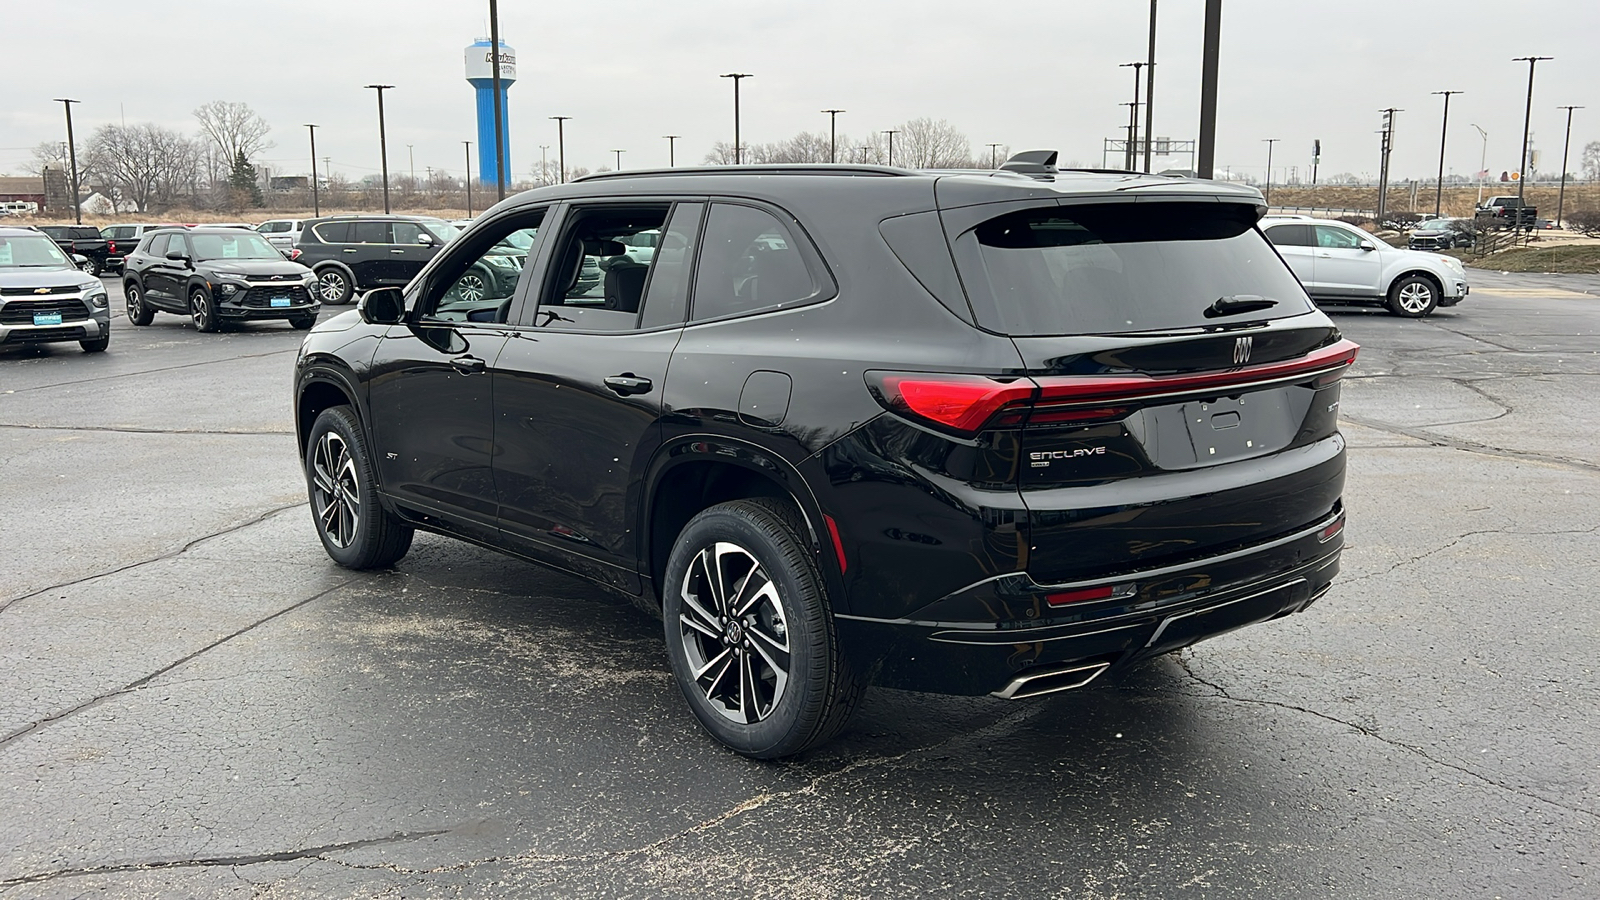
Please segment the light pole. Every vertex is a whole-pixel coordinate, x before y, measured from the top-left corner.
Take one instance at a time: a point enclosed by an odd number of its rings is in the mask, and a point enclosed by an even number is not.
[[[1441,212],[1442,196],[1442,178],[1443,174],[1448,120],[1448,110],[1450,97],[1461,92],[1447,90],[1431,92],[1436,95],[1442,95],[1444,99],[1443,114],[1441,129],[1441,135],[1439,165],[1436,191],[1435,218],[1439,217]]]
[[[888,136],[888,158],[887,165],[893,167],[894,134],[900,133],[899,130],[892,129],[881,132]]]
[[[466,176],[465,183],[467,216],[469,219],[473,217],[473,209],[471,187],[472,176],[471,163],[471,141],[461,141],[464,145],[466,157]]]
[[[1579,106],[1566,106],[1558,108],[1567,110],[1566,135],[1564,145],[1560,190],[1558,194],[1558,208],[1556,220],[1556,226],[1561,227],[1562,217],[1564,206],[1564,192],[1567,172],[1568,156],[1570,149],[1570,135],[1573,110],[1585,107]]]
[[[1125,155],[1125,168],[1132,172],[1138,163],[1137,138],[1138,130],[1137,115],[1140,102],[1140,71],[1147,63],[1140,61],[1124,64],[1120,64],[1119,67],[1131,67],[1134,71],[1134,97],[1130,107],[1130,117],[1128,137],[1128,143]]]
[[[1379,221],[1383,221],[1387,208],[1387,192],[1390,158],[1393,147],[1395,114],[1403,110],[1396,108],[1386,108],[1381,110],[1385,116],[1382,134],[1378,196],[1376,213]]]
[[[497,0],[489,0],[489,9],[492,51],[494,60],[492,72],[495,154],[497,182],[497,200],[505,200],[506,171],[504,124],[501,72],[501,48],[498,24]]]
[[[558,183],[565,183],[566,170],[564,159],[564,122],[572,118],[569,116],[552,116],[548,118],[558,121],[558,163],[560,170]]]
[[[82,102],[78,100],[65,98],[55,98],[53,102],[63,102],[65,110],[69,151],[70,177],[70,183],[76,223],[82,225],[78,170],[76,164],[75,147],[75,142],[71,109],[72,104]]]
[[[1149,20],[1149,41],[1148,45],[1145,130],[1145,145],[1142,170],[1146,173],[1151,172],[1152,162],[1151,156],[1152,152],[1151,143],[1153,132],[1153,98],[1156,43],[1157,0],[1151,0]]]
[[[1272,181],[1272,159],[1274,144],[1282,139],[1263,139],[1268,145],[1268,152],[1267,173],[1265,190],[1263,194],[1265,200],[1270,207],[1270,192]]]
[[[550,145],[539,145],[541,152],[541,160],[540,177],[541,183],[547,183],[543,180],[547,178],[547,151]]]
[[[830,151],[829,162],[834,163],[837,161],[836,156],[836,118],[837,114],[847,111],[842,109],[825,109],[820,111],[830,115]]]
[[[1197,177],[1205,179],[1213,179],[1214,168],[1221,24],[1221,0],[1206,0],[1204,17],[1201,92],[1197,157]]]
[[[614,149],[609,152],[615,153],[616,163],[616,170],[621,171],[621,154],[626,151],[622,149]]]
[[[1522,150],[1519,159],[1518,191],[1519,209],[1517,220],[1520,225],[1523,218],[1522,210],[1526,182],[1528,178],[1527,164],[1535,65],[1539,61],[1551,60],[1550,57],[1531,57],[1514,58],[1514,61],[1529,61],[1529,74]]]
[[[675,135],[664,135],[663,137],[669,141],[669,168],[675,167],[675,140],[682,136],[673,134]]]
[[[314,206],[314,216],[320,217],[320,206],[318,180],[316,162],[315,130],[318,126],[313,124],[307,124],[310,138],[311,164],[311,183]]]
[[[411,190],[416,191],[416,185],[414,159],[414,144],[407,144],[408,154],[409,177],[411,182]]]
[[[1478,193],[1476,205],[1481,205],[1483,194],[1483,180],[1486,169],[1486,160],[1487,132],[1479,126],[1475,124],[1470,125],[1479,132],[1482,140],[1482,149],[1480,159],[1480,167],[1478,173]]]
[[[986,144],[991,150],[991,169],[998,169],[997,154],[997,149],[1001,144],[996,142]]]
[[[734,161],[736,165],[742,164],[742,148],[740,130],[740,83],[742,79],[754,76],[747,73],[730,73],[719,76],[733,79],[734,91]]]
[[[384,90],[393,89],[394,85],[378,84],[371,84],[364,87],[377,90],[379,124],[380,130],[380,148],[382,179],[385,215],[391,213],[386,146],[386,130],[384,110]]]

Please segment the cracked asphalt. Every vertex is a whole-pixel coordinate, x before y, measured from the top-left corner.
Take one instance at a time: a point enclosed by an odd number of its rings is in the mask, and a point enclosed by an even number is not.
[[[1600,604],[1600,406],[1600,278],[1473,273],[1471,298],[1422,322],[1335,310],[1338,325],[1365,347],[1343,394],[1351,517],[1342,574],[1329,595],[1305,613],[1217,638],[1086,692],[1015,704],[874,689],[842,737],[799,761],[763,765],[724,752],[698,732],[668,676],[658,628],[623,601],[575,580],[446,539],[423,535],[393,572],[349,573],[328,562],[311,530],[288,414],[290,368],[300,335],[279,324],[203,336],[169,315],[140,330],[117,318],[110,352],[89,358],[72,345],[0,352],[0,802],[0,897],[906,897],[1600,897]]]

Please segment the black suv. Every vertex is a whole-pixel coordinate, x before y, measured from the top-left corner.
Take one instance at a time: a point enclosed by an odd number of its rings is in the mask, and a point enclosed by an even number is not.
[[[0,226],[0,347],[51,342],[77,341],[86,353],[106,351],[110,340],[110,312],[106,288],[100,280],[85,272],[49,237],[34,228]]]
[[[792,754],[828,738],[851,713],[865,683],[1015,699],[1080,687],[1102,674],[1234,628],[1303,610],[1330,588],[1342,545],[1345,443],[1336,426],[1340,379],[1358,351],[1310,300],[1256,224],[1266,209],[1257,190],[1179,178],[1055,170],[1053,152],[1016,157],[1002,172],[934,173],[877,167],[803,166],[616,172],[522,194],[489,210],[403,290],[380,290],[310,334],[297,361],[295,415],[315,525],[331,558],[352,569],[385,566],[401,558],[420,527],[572,571],[625,594],[662,619],[672,669],[692,711],[709,732],[738,751],[764,759]],[[460,279],[506,239],[531,239],[529,262],[508,297],[466,298]],[[627,257],[624,242],[649,229],[661,235],[648,264]],[[605,261],[598,289],[576,284],[586,259]]]
[[[136,326],[150,325],[157,311],[189,316],[199,332],[215,332],[229,323],[253,320],[287,320],[293,328],[304,330],[313,327],[321,307],[311,270],[287,259],[258,233],[230,227],[198,226],[190,228],[160,229],[146,234],[135,250],[124,259],[123,288],[128,319]]]
[[[385,215],[381,216],[341,216],[307,220],[294,247],[302,252],[295,259],[311,268],[316,274],[321,301],[330,305],[341,305],[351,302],[357,292],[383,286],[402,286],[409,282],[459,230],[440,218]]]

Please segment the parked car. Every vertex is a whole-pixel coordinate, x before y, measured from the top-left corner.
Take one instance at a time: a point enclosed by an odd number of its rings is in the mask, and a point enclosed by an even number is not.
[[[256,230],[264,236],[271,244],[283,250],[292,249],[298,241],[306,220],[296,219],[276,219],[267,221],[256,226]]]
[[[145,233],[162,227],[179,227],[172,224],[120,224],[104,226],[100,230],[100,234],[107,242],[106,270],[121,273],[125,256],[135,249]]]
[[[1440,218],[1431,220],[1412,230],[1408,236],[1408,248],[1412,250],[1446,250],[1458,247],[1471,247],[1475,242],[1475,227],[1472,219]]]
[[[1532,228],[1538,216],[1536,205],[1519,200],[1519,197],[1509,195],[1489,198],[1476,207],[1478,217],[1485,220],[1485,227],[1496,228]]]
[[[109,244],[93,226],[64,225],[43,225],[37,227],[39,231],[51,237],[63,252],[69,254],[79,254],[88,258],[89,262],[82,270],[97,277],[106,268],[109,255]]]
[[[77,341],[86,353],[105,352],[110,342],[110,313],[106,288],[99,279],[80,269],[52,238],[32,228],[0,226],[0,346],[11,347],[22,344]]]
[[[1312,298],[1322,302],[1385,306],[1395,315],[1421,318],[1438,308],[1456,305],[1470,293],[1464,266],[1459,260],[1438,254],[1390,247],[1359,228],[1334,220],[1283,220],[1268,218],[1261,221],[1262,228]]]
[[[295,247],[302,254],[296,259],[316,272],[321,301],[331,305],[350,303],[357,292],[381,286],[402,286],[416,275],[441,247],[459,232],[445,220],[428,217],[386,215],[382,216],[341,216],[307,220]]]
[[[311,329],[322,306],[315,290],[315,277],[307,267],[284,259],[280,251],[253,231],[209,225],[190,228],[161,229],[148,234],[126,261],[123,282],[127,317],[135,326],[150,326],[157,311],[190,317],[198,332],[216,332],[230,323],[254,320],[287,320],[294,329]]]
[[[1358,350],[1313,303],[1255,226],[1266,205],[1254,188],[1158,176],[1055,172],[1055,152],[1022,154],[995,173],[927,173],[878,167],[796,166],[610,173],[519,194],[452,241],[404,288],[380,288],[309,335],[296,362],[294,412],[315,530],[332,560],[355,569],[389,566],[407,552],[416,528],[452,535],[579,574],[632,597],[661,621],[672,672],[694,717],[714,737],[750,757],[786,757],[829,738],[851,714],[866,683],[1016,699],[1066,690],[1230,629],[1298,612],[1327,592],[1342,550],[1344,442],[1337,431],[1339,380]],[[509,300],[468,300],[454,286],[487,254],[516,235],[532,238],[530,261]],[[610,265],[599,297],[576,289],[584,258],[625,256],[626,240],[651,229],[663,235],[648,265]]]

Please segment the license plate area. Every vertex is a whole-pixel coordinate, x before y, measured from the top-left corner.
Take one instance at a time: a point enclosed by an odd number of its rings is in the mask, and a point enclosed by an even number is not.
[[[36,326],[58,326],[64,323],[62,313],[58,312],[50,312],[48,313],[35,313],[33,316],[33,324]]]
[[[1144,410],[1144,439],[1147,450],[1159,468],[1171,470],[1213,465],[1275,452],[1289,445],[1306,417],[1314,391],[1298,387],[1282,387],[1230,396],[1201,399]]]
[[[269,303],[271,308],[286,308],[291,306],[291,298],[287,296],[276,296],[270,298]]]

